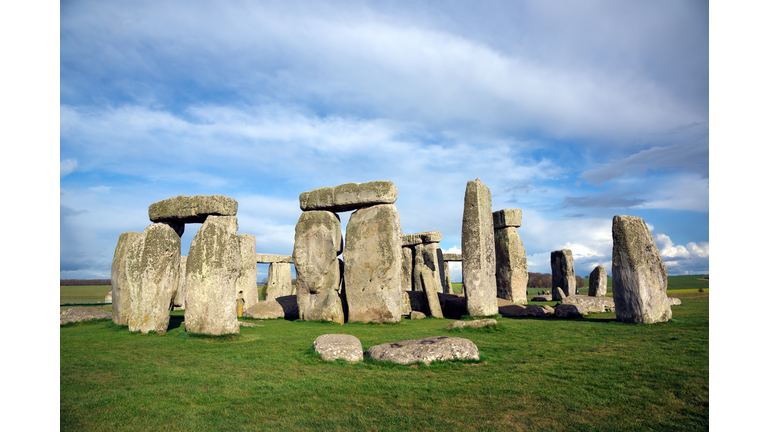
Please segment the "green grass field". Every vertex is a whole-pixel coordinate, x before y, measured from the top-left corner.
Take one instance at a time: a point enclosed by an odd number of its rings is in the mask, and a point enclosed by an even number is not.
[[[180,326],[162,335],[133,333],[108,321],[67,325],[60,328],[60,430],[212,430],[339,431],[466,430],[471,431],[548,430],[708,430],[709,420],[709,295],[679,277],[669,277],[670,295],[681,298],[683,304],[673,307],[673,318],[668,324],[636,325],[617,323],[614,314],[592,314],[579,320],[499,318],[499,330],[444,330],[449,319],[404,320],[396,325],[337,324],[278,320],[248,320],[264,327],[242,328],[240,335],[220,338],[191,336]],[[322,361],[311,350],[314,338],[327,333],[355,334],[366,348],[381,343],[440,335],[464,337],[473,341],[481,351],[481,363],[454,362],[404,366],[368,361],[356,364]]]

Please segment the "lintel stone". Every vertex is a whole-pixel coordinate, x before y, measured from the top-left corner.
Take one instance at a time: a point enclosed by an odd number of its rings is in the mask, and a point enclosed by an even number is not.
[[[325,187],[306,192],[300,193],[300,206],[302,211],[315,210],[325,210],[333,212],[349,211],[380,204],[392,204],[396,201],[398,194],[395,184],[390,181],[374,181],[365,183],[348,183],[333,187]]]
[[[443,260],[446,261],[456,261],[461,262],[462,260],[462,254],[454,253],[443,253]]]
[[[508,227],[520,227],[522,220],[522,209],[503,209],[492,213],[493,217],[494,229],[500,229]]]
[[[439,243],[442,239],[442,234],[438,231],[430,231],[426,232],[411,234],[406,234],[402,235],[402,242],[403,246],[413,246],[419,244]]]
[[[203,195],[189,196],[179,195],[179,196],[156,202],[149,206],[148,212],[150,220],[156,222],[203,223],[208,215],[225,216],[235,216],[239,205],[235,199],[221,195]]]
[[[293,263],[293,255],[263,254],[256,253],[256,263]]]

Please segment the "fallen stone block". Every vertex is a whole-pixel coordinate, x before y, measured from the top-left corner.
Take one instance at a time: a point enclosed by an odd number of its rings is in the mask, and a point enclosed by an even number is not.
[[[555,309],[547,305],[528,305],[525,309],[522,316],[535,317],[539,317],[544,318],[552,316],[555,313]]]
[[[97,309],[80,307],[73,307],[60,313],[60,325],[62,325],[73,322],[80,322],[92,320],[108,319],[112,319],[112,312]]]
[[[562,304],[573,304],[581,306],[586,313],[594,313],[615,312],[615,306],[613,298],[607,297],[594,297],[578,295],[572,295],[561,300]]]
[[[458,360],[479,360],[479,352],[477,346],[468,339],[453,337],[438,336],[414,340],[407,340],[398,342],[381,344],[372,347],[365,351],[365,356],[381,361],[390,361],[400,364],[424,363],[428,365],[435,361]]]
[[[260,302],[243,312],[244,317],[260,319],[272,319],[283,318],[287,320],[295,320],[299,318],[299,310],[297,302],[297,295],[291,295],[278,298],[274,300]]]
[[[409,318],[413,320],[414,319],[421,319],[426,318],[426,314],[423,313],[418,311],[411,311]]]
[[[554,311],[554,316],[561,318],[581,317],[583,315],[587,315],[588,313],[582,306],[574,304],[560,304]]]
[[[445,329],[464,328],[468,327],[477,328],[481,328],[493,326],[498,324],[495,319],[479,319],[481,320],[465,321],[456,321],[446,326]]]
[[[363,352],[361,343],[357,337],[351,335],[335,334],[326,334],[318,337],[314,342],[313,346],[315,351],[320,355],[323,360],[332,361],[339,359],[343,359],[350,362],[363,361]]]

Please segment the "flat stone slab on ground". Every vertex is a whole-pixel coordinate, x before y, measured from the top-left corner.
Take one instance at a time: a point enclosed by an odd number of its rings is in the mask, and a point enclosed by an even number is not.
[[[553,316],[556,310],[547,305],[528,305],[525,309],[522,316],[547,318]]]
[[[532,298],[531,301],[542,302],[548,301],[552,301],[552,296],[550,295],[539,295]]]
[[[264,325],[257,324],[243,321],[238,321],[239,326],[244,327],[264,327]]]
[[[313,346],[315,351],[319,353],[322,359],[328,361],[332,361],[338,359],[343,359],[350,362],[363,361],[363,352],[361,343],[357,337],[351,335],[335,334],[326,334],[318,337],[314,342]]]
[[[189,196],[179,195],[179,196],[159,201],[150,205],[148,210],[150,221],[156,222],[203,223],[208,215],[227,216],[235,216],[239,205],[235,199],[221,195],[203,195]]]
[[[577,295],[574,295],[561,299],[561,304],[571,304],[580,305],[588,313],[592,313],[615,312],[615,306],[613,298],[609,297],[597,297]]]
[[[333,212],[341,212],[354,210],[369,206],[380,204],[392,204],[396,201],[398,194],[395,184],[390,181],[374,181],[365,183],[348,183],[333,187],[325,187],[306,192],[300,193],[300,206],[302,211],[315,210],[325,210]]]
[[[561,318],[579,317],[583,315],[587,315],[588,313],[582,306],[574,304],[561,304],[555,308],[554,316]]]
[[[65,311],[60,314],[60,326],[72,322],[79,322],[91,320],[108,319],[112,319],[112,312],[97,309],[80,307],[74,307]]]
[[[487,327],[498,324],[495,319],[479,319],[481,320],[465,321],[456,321],[446,326],[445,329],[464,328],[466,327],[479,328]]]
[[[270,319],[283,318],[287,320],[294,320],[299,318],[298,305],[296,299],[296,295],[291,295],[287,296],[279,297],[277,299],[268,301],[260,302],[243,312],[243,316],[258,319]]]
[[[479,359],[479,352],[477,347],[471,340],[455,337],[438,336],[414,340],[407,340],[398,342],[381,344],[372,347],[365,351],[365,356],[382,361],[390,360],[396,363],[405,365],[420,362],[428,365],[434,361]]]

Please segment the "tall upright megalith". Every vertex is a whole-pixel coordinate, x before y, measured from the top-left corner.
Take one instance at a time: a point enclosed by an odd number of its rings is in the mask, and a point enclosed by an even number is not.
[[[332,321],[343,324],[345,320],[343,302],[342,267],[338,257],[343,249],[343,245],[340,220],[337,214],[326,210],[310,210],[302,213],[296,225],[293,258],[297,279],[296,293],[300,319],[306,321]]]
[[[241,263],[239,275],[236,282],[237,299],[242,299],[244,303],[243,309],[245,310],[258,303],[258,284],[257,265],[255,243],[255,236],[245,233],[238,235],[240,250]]]
[[[186,294],[185,290],[186,272],[186,262],[187,256],[181,256],[179,264],[179,277],[173,300],[173,309],[185,309],[185,298]]]
[[[133,231],[122,233],[119,237],[118,242],[116,247],[111,269],[112,303],[113,323],[120,325],[128,325],[128,318],[130,314],[130,290],[127,279],[127,258],[128,252],[132,244],[140,237],[141,233]]]
[[[652,236],[643,219],[635,216],[618,215],[613,218],[612,234],[613,240],[612,263],[613,295],[617,320],[621,322],[649,324],[668,321],[672,315],[667,296],[667,270]]]
[[[127,256],[127,277],[130,293],[130,313],[128,319],[129,331],[166,333],[169,322],[169,312],[171,308],[175,290],[179,280],[180,239],[174,228],[165,223],[153,223],[147,227],[130,246]]]
[[[504,209],[493,213],[496,269],[497,297],[523,305],[527,304],[527,285],[528,281],[527,262],[524,246],[516,229],[521,226],[522,216],[522,209]]]
[[[187,259],[186,276],[186,295],[185,326],[187,331],[200,334],[219,335],[239,333],[239,327],[237,319],[237,280],[240,274],[241,266],[240,242],[237,234],[238,226],[236,216],[220,216],[208,215],[192,241]]]
[[[561,300],[560,294],[555,288],[560,287],[566,297],[575,295],[577,286],[576,283],[572,251],[568,249],[561,249],[563,250],[551,251],[551,257],[552,283],[552,300]]]
[[[496,267],[492,207],[490,189],[478,179],[468,182],[465,193],[462,229],[462,279],[467,302],[468,314],[475,316],[484,316],[498,314],[498,309],[496,279],[495,275]]]
[[[603,266],[599,265],[590,273],[589,281],[589,285],[588,296],[598,297],[602,297],[606,296],[607,290],[607,274],[606,270]]]
[[[367,207],[360,208],[351,215],[346,229],[345,270],[345,286],[347,303],[349,308],[349,321],[370,322],[399,322],[401,317],[401,291],[402,247],[400,219],[397,209],[393,204],[378,204]]]
[[[287,296],[292,294],[292,283],[290,263],[270,263],[268,270],[268,276],[266,297],[266,301],[275,300],[279,297]]]

